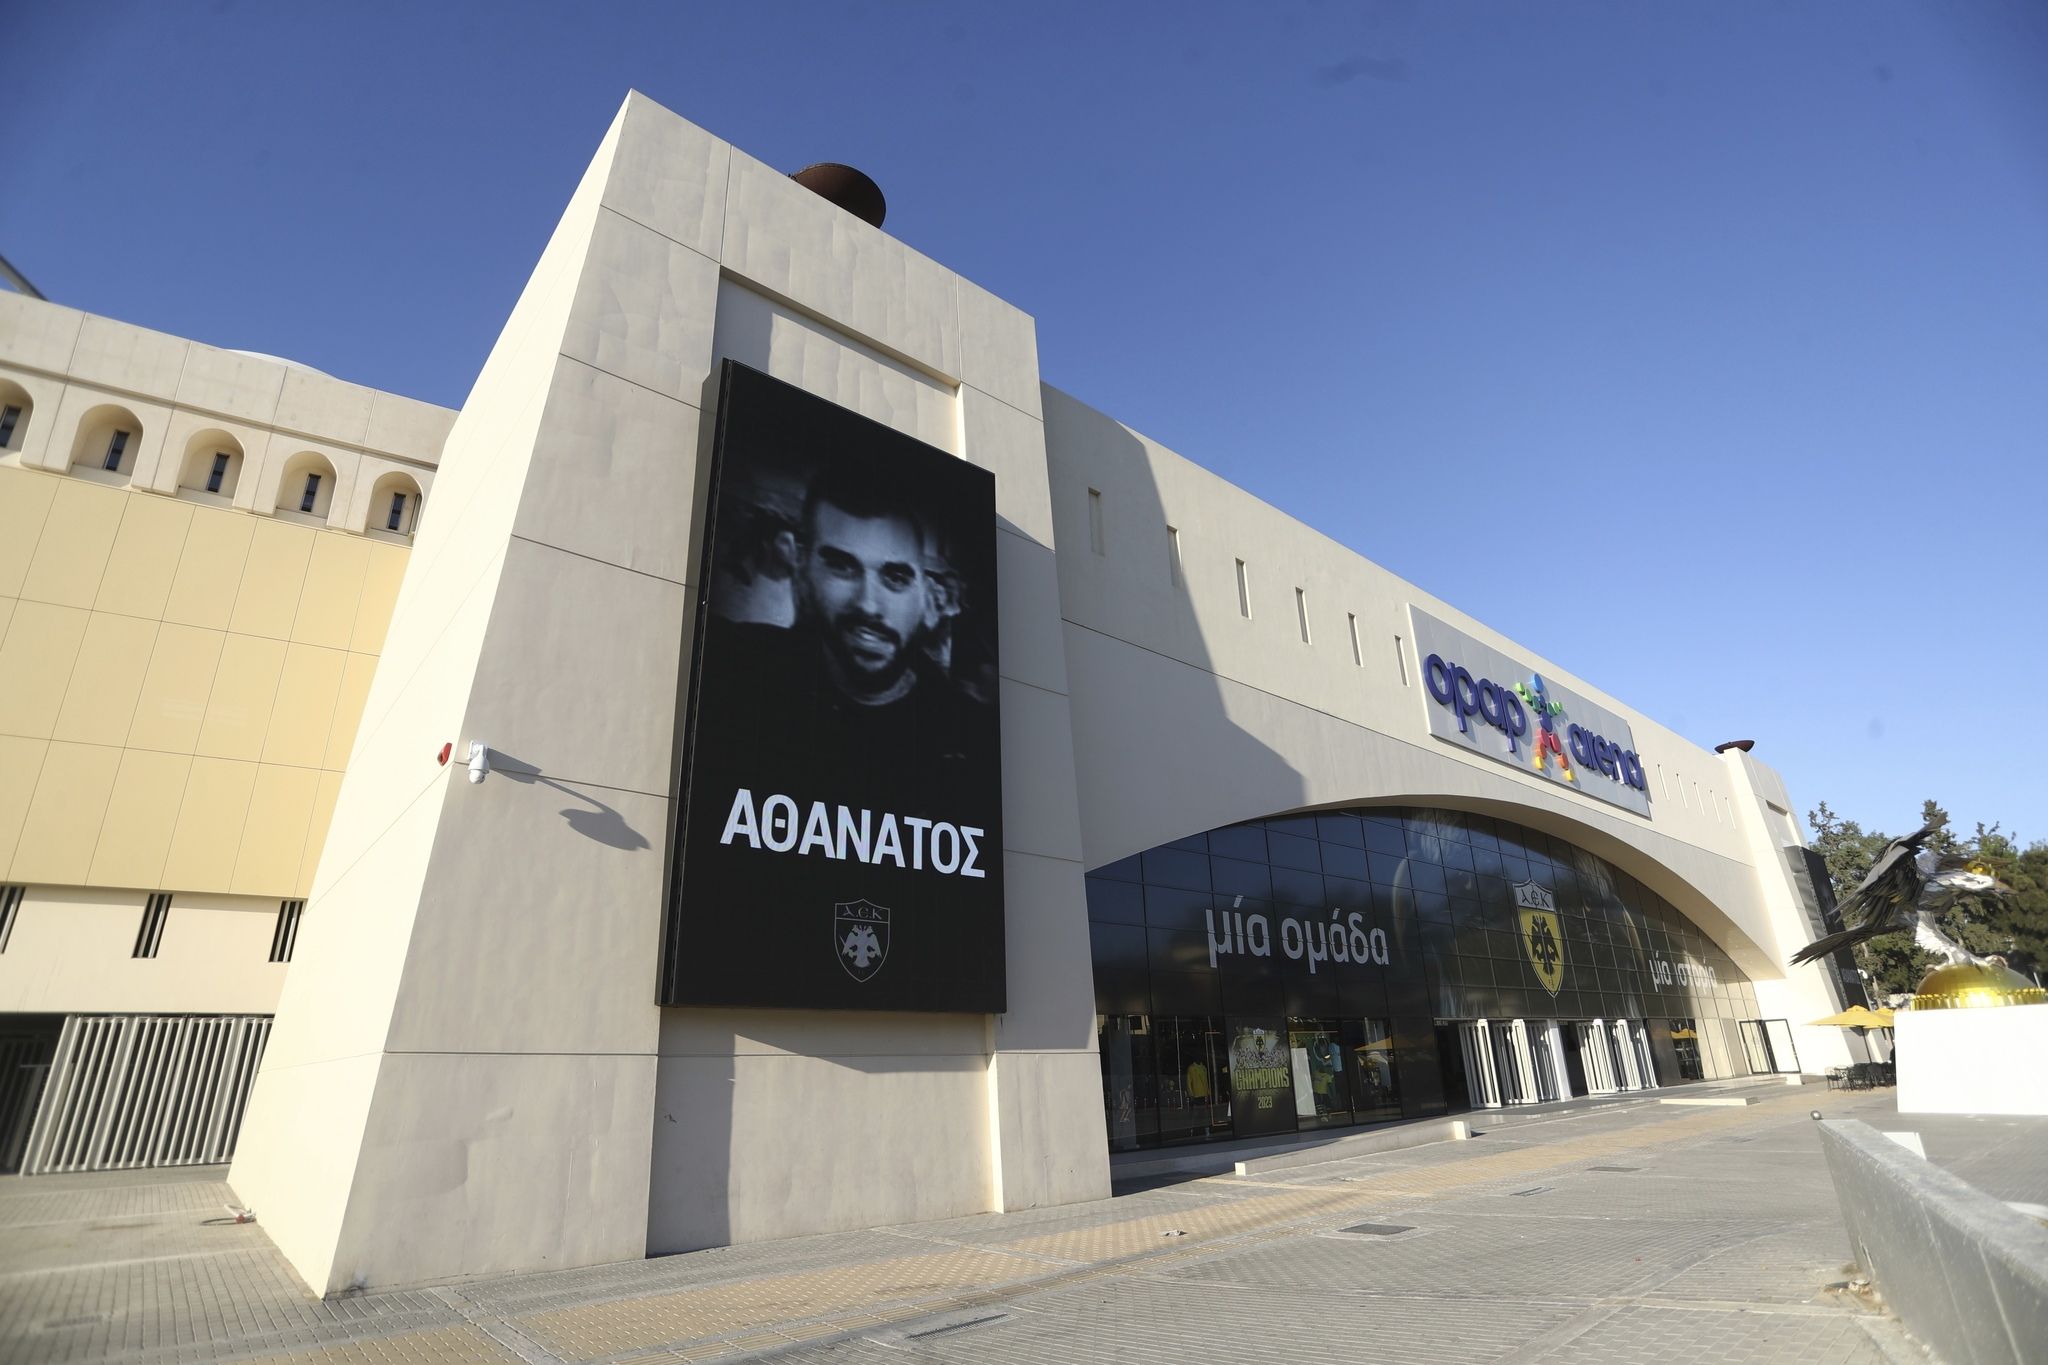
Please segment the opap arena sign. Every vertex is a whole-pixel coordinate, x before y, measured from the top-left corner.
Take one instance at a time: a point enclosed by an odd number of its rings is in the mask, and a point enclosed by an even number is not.
[[[1647,776],[1626,721],[1411,605],[1414,637],[1422,668],[1427,719],[1432,735],[1645,816],[1651,814]]]

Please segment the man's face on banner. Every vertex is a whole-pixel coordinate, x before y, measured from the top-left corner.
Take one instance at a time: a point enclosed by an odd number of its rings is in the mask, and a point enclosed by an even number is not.
[[[876,693],[895,683],[908,663],[907,649],[931,609],[920,531],[909,519],[897,516],[857,517],[825,501],[817,505],[797,576],[800,612],[818,625],[843,680],[857,689]]]

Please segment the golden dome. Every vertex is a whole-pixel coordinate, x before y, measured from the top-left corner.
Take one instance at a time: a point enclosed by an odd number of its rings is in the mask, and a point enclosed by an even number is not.
[[[1953,963],[1935,968],[1922,980],[1912,1002],[1914,1010],[1935,1009],[1977,1008],[2048,1003],[2048,991],[2038,987],[2017,972],[2001,963],[1987,961],[1981,964]]]

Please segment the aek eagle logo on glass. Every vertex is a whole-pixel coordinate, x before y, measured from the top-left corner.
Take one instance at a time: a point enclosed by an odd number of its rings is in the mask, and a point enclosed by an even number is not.
[[[1513,892],[1519,911],[1520,936],[1527,957],[1539,981],[1554,998],[1561,988],[1564,972],[1564,941],[1553,898],[1548,889],[1532,881],[1515,884]]]
[[[865,982],[877,974],[885,961],[890,946],[890,909],[863,899],[834,904],[833,936],[835,951],[841,966],[857,981]]]

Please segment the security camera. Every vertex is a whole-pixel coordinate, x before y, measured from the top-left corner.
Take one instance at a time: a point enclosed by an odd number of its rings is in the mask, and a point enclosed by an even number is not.
[[[469,780],[473,785],[482,783],[491,770],[489,746],[480,741],[472,741],[469,747]]]

